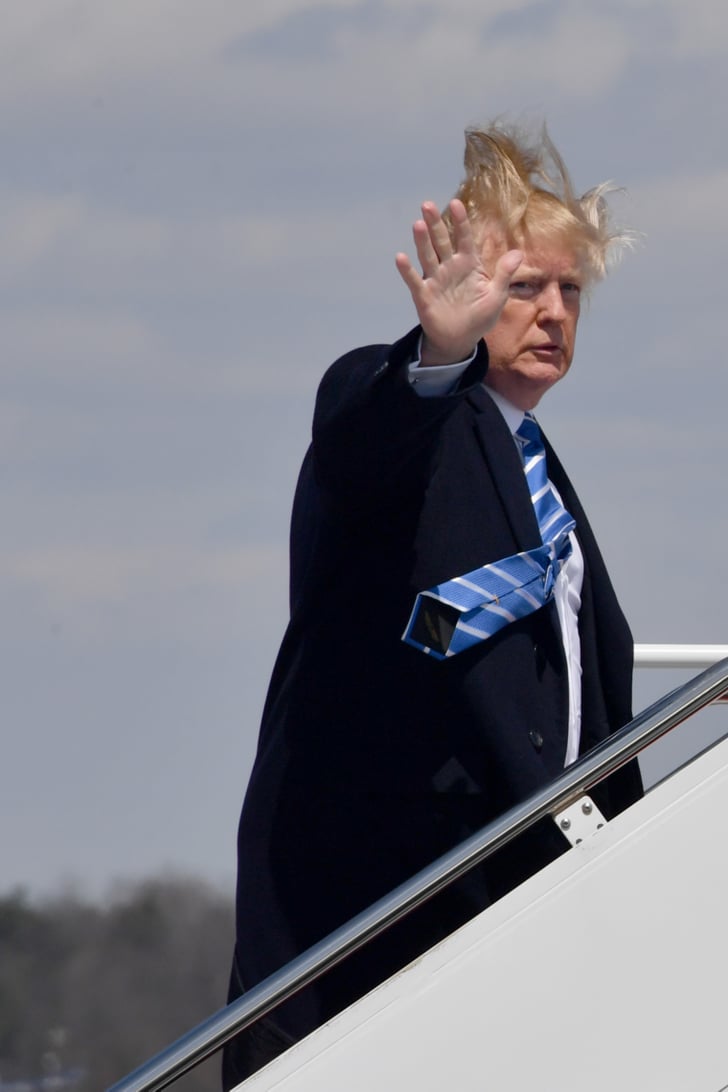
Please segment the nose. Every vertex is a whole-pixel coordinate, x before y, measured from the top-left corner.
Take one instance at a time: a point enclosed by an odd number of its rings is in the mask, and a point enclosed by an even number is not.
[[[561,286],[558,282],[552,281],[544,285],[540,297],[540,314],[543,321],[555,321],[560,322],[564,320],[566,316],[566,311],[562,294]]]

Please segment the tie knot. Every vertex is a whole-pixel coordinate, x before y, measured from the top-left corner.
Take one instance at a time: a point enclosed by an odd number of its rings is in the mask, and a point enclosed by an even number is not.
[[[542,444],[541,436],[539,427],[535,419],[531,414],[527,413],[524,417],[519,427],[516,431],[515,435],[526,443],[531,443]]]

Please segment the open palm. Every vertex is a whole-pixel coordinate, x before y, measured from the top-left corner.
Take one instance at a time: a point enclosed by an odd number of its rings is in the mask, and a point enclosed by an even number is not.
[[[422,273],[417,271],[406,254],[400,252],[396,257],[397,269],[411,293],[424,334],[422,364],[427,365],[452,363],[468,357],[477,343],[497,321],[507,299],[510,279],[522,260],[522,253],[513,249],[500,256],[491,276],[485,269],[464,205],[457,198],[449,204],[453,227],[452,239],[438,208],[430,201],[422,205],[423,218],[413,224],[413,235]]]

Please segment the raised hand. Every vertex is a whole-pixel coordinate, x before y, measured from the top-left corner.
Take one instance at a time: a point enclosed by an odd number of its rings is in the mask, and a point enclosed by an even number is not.
[[[417,271],[405,253],[396,254],[397,268],[412,296],[424,334],[421,362],[426,365],[453,363],[467,358],[478,342],[497,321],[508,296],[510,279],[522,260],[522,252],[515,250],[507,251],[498,259],[491,275],[484,268],[480,250],[476,245],[465,207],[460,200],[454,199],[449,205],[454,230],[452,239],[436,205],[429,201],[422,205],[423,218],[413,224],[413,237],[422,272]]]

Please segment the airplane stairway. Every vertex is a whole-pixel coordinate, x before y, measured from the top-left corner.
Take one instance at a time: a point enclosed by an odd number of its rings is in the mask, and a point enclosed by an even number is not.
[[[238,1087],[253,1092],[443,1092],[584,1092],[728,1092],[727,984],[728,980],[728,853],[728,735],[650,789],[644,798],[609,823],[600,823],[588,789],[701,709],[728,694],[728,659],[724,659],[649,707],[630,724],[563,772],[555,781],[310,950],[113,1086],[110,1092],[157,1092],[219,1048],[227,1039],[447,883],[548,814],[573,842],[571,850]]]
[[[653,789],[644,799],[480,915],[419,960],[245,1082],[245,1090],[368,1092],[391,1090],[474,1092],[615,1092],[716,1092],[728,1088],[728,739]]]

